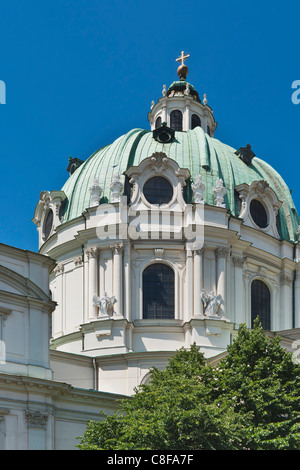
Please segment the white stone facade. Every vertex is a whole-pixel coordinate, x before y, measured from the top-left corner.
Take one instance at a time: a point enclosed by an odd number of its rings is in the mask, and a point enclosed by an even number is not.
[[[276,219],[271,215],[267,230],[258,230],[248,217],[242,218],[232,217],[222,205],[186,204],[182,197],[182,191],[189,173],[164,155],[153,154],[137,167],[128,168],[127,174],[133,186],[130,202],[109,203],[88,209],[83,217],[57,227],[55,235],[40,247],[42,251],[58,261],[51,275],[50,288],[57,306],[53,316],[52,348],[57,351],[92,357],[97,371],[97,389],[106,392],[131,394],[135,386],[145,381],[151,365],[164,366],[168,355],[181,347],[188,347],[195,341],[209,359],[223,352],[236,334],[239,324],[244,322],[251,327],[251,282],[255,279],[264,280],[271,292],[271,331],[299,329],[300,304],[299,299],[299,254],[289,242],[280,240],[276,231]],[[175,295],[174,319],[143,319],[143,273],[146,267],[160,262],[171,267],[174,273]],[[152,207],[141,192],[143,182],[153,175],[167,174],[175,189],[172,200],[162,208]],[[92,301],[95,295],[100,299],[104,294],[116,300],[109,315],[99,316],[99,307]],[[263,190],[265,204],[269,204],[275,212],[280,204],[267,184]],[[202,293],[214,295],[218,303],[217,313],[212,315],[204,302]],[[236,188],[244,194],[246,188]],[[248,199],[252,191],[248,187]],[[241,210],[245,212],[245,202]]]
[[[93,385],[93,368],[92,359],[84,358],[76,360],[76,372],[71,377],[72,361],[69,357],[68,370],[63,376],[53,379],[52,360],[57,370],[55,374],[59,376],[59,356],[50,357],[49,342],[49,319],[56,305],[49,297],[49,272],[56,264],[48,257],[0,244],[0,425],[0,450],[59,450],[74,449],[78,443],[76,438],[83,435],[88,419],[99,419],[99,412],[112,413],[116,408],[116,395],[94,392],[97,387]],[[81,383],[75,382],[78,374],[81,378]],[[69,385],[73,380],[74,386]]]

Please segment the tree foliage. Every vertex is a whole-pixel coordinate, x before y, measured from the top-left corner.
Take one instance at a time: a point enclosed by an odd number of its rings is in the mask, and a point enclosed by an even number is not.
[[[300,449],[300,367],[298,362],[294,361],[292,354],[283,349],[280,343],[280,337],[268,338],[257,320],[253,330],[248,330],[244,324],[240,327],[237,340],[227,348],[228,353],[225,359],[220,363],[219,372],[219,394],[225,393],[227,399],[231,399],[236,413],[242,414],[251,413],[252,417],[248,432],[249,438],[249,446],[253,449],[273,450],[288,449]]]
[[[198,346],[194,345],[188,350],[182,348],[171,358],[165,370],[151,369],[151,384],[138,387],[132,397],[122,400],[120,412],[111,415],[98,422],[90,421],[78,447],[82,449],[125,450],[202,450],[283,449],[300,449],[300,366],[293,361],[292,355],[282,348],[278,337],[268,338],[257,321],[253,330],[248,330],[244,324],[240,327],[237,338],[227,349],[227,356],[215,367],[208,365]]]

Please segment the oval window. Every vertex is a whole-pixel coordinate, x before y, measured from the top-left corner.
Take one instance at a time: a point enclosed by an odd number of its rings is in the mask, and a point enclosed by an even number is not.
[[[148,180],[144,185],[143,190],[144,195],[146,199],[150,204],[154,204],[159,205],[166,204],[170,202],[173,196],[173,188],[169,181],[162,177],[156,176],[158,177],[153,177]]]
[[[262,228],[266,228],[268,224],[268,217],[265,208],[261,202],[255,199],[251,201],[250,206],[250,213],[252,217],[253,220],[258,227]]]
[[[44,239],[46,240],[49,236],[50,235],[53,223],[53,211],[50,209],[47,214],[45,220],[43,229]]]

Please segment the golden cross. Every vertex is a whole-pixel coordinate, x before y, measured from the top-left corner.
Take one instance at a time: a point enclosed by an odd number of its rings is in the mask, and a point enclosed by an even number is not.
[[[181,65],[185,64],[184,63],[184,59],[185,60],[191,56],[188,54],[184,55],[184,50],[183,52],[182,50],[181,55],[180,57],[175,60],[177,61],[181,61]]]

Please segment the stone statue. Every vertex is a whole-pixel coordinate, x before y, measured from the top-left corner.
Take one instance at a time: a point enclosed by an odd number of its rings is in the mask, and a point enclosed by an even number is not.
[[[205,189],[205,185],[202,181],[202,177],[201,175],[197,175],[195,179],[195,183],[192,184],[191,187],[194,194],[195,203],[199,203],[204,204],[203,196],[203,192]]]
[[[114,203],[115,202],[120,202],[123,188],[123,185],[120,180],[120,175],[117,173],[115,173],[112,178],[111,184],[110,187],[112,193],[110,202]]]
[[[101,298],[95,295],[94,294],[93,301],[93,305],[99,307],[99,312],[98,317],[103,317],[112,316],[113,312],[113,307],[116,302],[116,300],[114,296],[110,297],[109,298],[106,292],[105,292],[103,297]]]
[[[100,198],[103,190],[99,183],[99,180],[96,178],[95,177],[93,185],[89,188],[89,190],[91,194],[91,207],[94,207],[99,205]]]
[[[216,296],[211,290],[210,294],[206,294],[203,290],[201,294],[201,299],[204,305],[204,315],[208,317],[220,318],[218,313],[220,308],[221,302],[220,296]]]
[[[213,187],[213,192],[215,196],[216,206],[225,208],[226,206],[224,203],[224,197],[227,192],[227,191],[223,184],[223,180],[219,178],[216,183],[216,185],[214,189]]]

